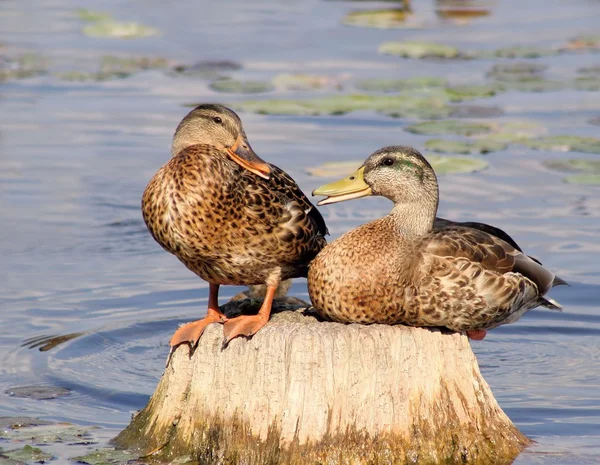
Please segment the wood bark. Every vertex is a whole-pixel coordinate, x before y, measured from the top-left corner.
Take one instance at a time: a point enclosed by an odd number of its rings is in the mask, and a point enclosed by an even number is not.
[[[131,423],[114,441],[118,447],[134,448],[163,460],[185,456],[202,464],[293,464],[510,463],[528,442],[502,411],[482,376],[466,336],[441,330],[400,326],[344,324],[320,321],[303,311],[282,311],[273,315],[270,322],[251,339],[239,338],[222,348],[222,327],[216,323],[208,327],[194,352],[184,344],[176,350],[147,406],[134,417]],[[259,304],[248,300],[239,300],[226,305],[226,313]],[[289,301],[276,304],[279,309],[291,307]]]

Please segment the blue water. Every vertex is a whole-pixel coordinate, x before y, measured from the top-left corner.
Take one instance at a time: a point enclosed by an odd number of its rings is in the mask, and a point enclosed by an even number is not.
[[[437,19],[432,2],[414,2],[415,28],[382,30],[342,26],[342,16],[352,10],[390,4],[317,0],[293,1],[214,2],[105,1],[101,8],[118,19],[137,21],[161,30],[162,36],[129,40],[84,37],[75,9],[92,6],[89,2],[64,0],[33,1],[5,0],[0,3],[0,58],[31,52],[44,57],[49,74],[0,83],[0,415],[38,416],[53,420],[102,426],[108,438],[128,424],[131,413],[143,407],[162,373],[169,336],[180,322],[200,317],[207,307],[207,286],[151,240],[138,211],[142,191],[154,172],[168,159],[172,132],[187,110],[182,104],[204,101],[235,102],[247,97],[211,91],[206,80],[149,69],[126,79],[97,82],[66,82],[55,75],[64,70],[93,69],[102,55],[165,57],[173,64],[226,59],[240,62],[244,68],[231,74],[238,78],[258,79],[289,72],[324,74],[346,81],[364,77],[444,76],[456,84],[481,80],[493,63],[483,60],[441,63],[380,56],[375,51],[383,40],[434,40],[468,48],[489,49],[513,45],[555,46],[580,33],[597,33],[600,2],[589,0],[520,2],[509,0],[492,5],[491,15],[460,26]],[[507,150],[485,156],[491,167],[479,173],[440,177],[440,216],[490,222],[508,231],[528,251],[572,285],[556,289],[551,296],[563,304],[564,313],[533,310],[517,323],[492,331],[484,341],[472,343],[484,376],[511,420],[536,443],[515,461],[519,464],[593,464],[600,460],[600,188],[562,183],[563,174],[543,167],[542,160],[593,157],[597,155],[534,151],[513,145]],[[404,132],[407,120],[391,119],[368,111],[333,117],[289,117],[241,114],[251,145],[263,158],[287,170],[307,193],[325,181],[308,175],[305,169],[326,161],[361,160],[382,145],[401,144],[422,148],[428,137]],[[503,109],[506,115],[492,119],[497,122],[529,120],[542,125],[546,133],[598,136],[598,128],[587,121],[600,113],[600,93],[565,90],[546,93],[506,92],[483,102]],[[321,208],[333,237],[357,225],[387,213],[390,203],[372,198]],[[541,58],[551,77],[575,76],[577,67],[600,65],[600,54],[584,53]],[[11,397],[3,393],[11,387],[42,384],[72,389],[71,395],[48,401]],[[28,348],[38,339],[74,333],[84,334],[46,351]],[[297,280],[290,293],[308,300],[305,281]],[[226,286],[221,293],[222,303],[241,289]]]

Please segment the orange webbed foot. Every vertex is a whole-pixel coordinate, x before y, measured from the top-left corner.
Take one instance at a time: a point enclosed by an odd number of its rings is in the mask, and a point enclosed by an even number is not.
[[[266,318],[262,315],[259,314],[255,315],[244,315],[228,320],[224,325],[224,336],[223,347],[226,347],[231,340],[239,336],[245,336],[250,337],[260,330],[268,322],[268,315]]]
[[[193,347],[195,347],[199,339],[207,326],[213,323],[224,323],[227,319],[225,315],[215,312],[214,313],[210,313],[203,319],[188,323],[178,328],[169,341],[169,345],[173,348],[183,343],[189,343]]]
[[[476,340],[483,340],[486,336],[488,331],[484,330],[473,330],[471,331],[466,331],[466,333],[469,339]]]

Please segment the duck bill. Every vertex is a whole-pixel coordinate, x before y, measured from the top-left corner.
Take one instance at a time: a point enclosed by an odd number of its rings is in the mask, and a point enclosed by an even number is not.
[[[271,170],[270,165],[256,155],[244,135],[240,134],[234,145],[227,149],[227,151],[232,160],[242,167],[255,174],[265,179],[269,179]]]
[[[367,185],[364,179],[364,168],[363,166],[349,176],[339,181],[324,185],[316,189],[312,193],[313,196],[319,195],[327,197],[316,204],[320,206],[344,201],[372,195],[371,187]]]

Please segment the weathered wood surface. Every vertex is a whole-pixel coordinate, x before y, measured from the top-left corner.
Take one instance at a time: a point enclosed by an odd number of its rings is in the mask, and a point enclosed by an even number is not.
[[[251,339],[234,339],[226,349],[222,348],[222,327],[217,324],[209,326],[192,355],[185,344],[176,350],[149,403],[114,441],[120,447],[134,448],[163,460],[186,456],[203,464],[308,464],[313,463],[356,464],[437,463],[510,463],[528,442],[499,407],[488,385],[482,377],[466,336],[432,329],[377,325],[365,326],[323,322],[301,312],[285,311],[274,315],[269,323]]]

